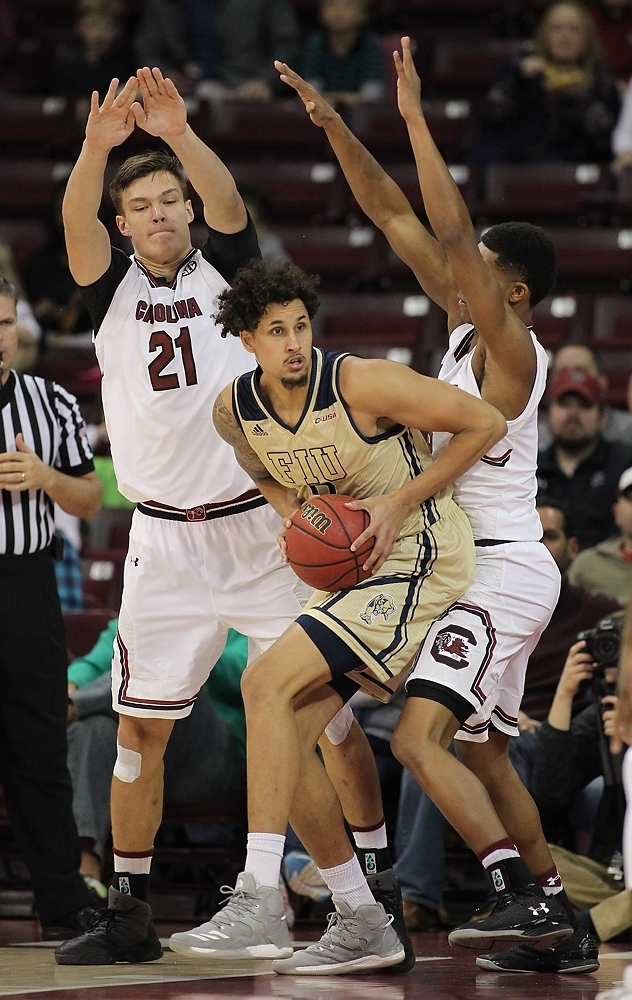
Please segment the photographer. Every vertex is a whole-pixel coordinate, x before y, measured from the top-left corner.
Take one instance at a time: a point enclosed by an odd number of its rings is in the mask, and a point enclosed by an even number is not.
[[[570,650],[547,719],[541,727],[535,754],[533,778],[533,795],[540,809],[545,812],[568,816],[578,793],[596,777],[603,776],[605,782],[587,854],[580,855],[555,845],[549,845],[572,904],[585,912],[578,919],[603,941],[616,937],[632,925],[632,893],[623,887],[621,860],[624,802],[621,780],[621,754],[610,754],[607,741],[614,731],[614,718],[617,700],[614,694],[621,632],[617,621],[609,618],[601,621],[597,628],[582,634]],[[571,719],[573,700],[582,684],[591,684],[594,702]]]

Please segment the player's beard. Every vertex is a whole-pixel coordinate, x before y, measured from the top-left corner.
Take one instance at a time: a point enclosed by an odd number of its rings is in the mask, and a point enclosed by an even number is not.
[[[280,381],[284,388],[291,390],[297,388],[303,388],[308,384],[309,374],[306,370],[293,377],[291,376],[281,376]]]

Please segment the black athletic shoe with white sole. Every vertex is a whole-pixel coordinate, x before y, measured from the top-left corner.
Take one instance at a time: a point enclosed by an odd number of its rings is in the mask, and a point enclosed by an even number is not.
[[[591,973],[599,970],[598,947],[593,936],[583,928],[577,928],[571,936],[553,948],[539,949],[529,945],[522,945],[494,954],[479,956],[476,960],[476,965],[485,970],[529,973],[540,972],[544,973],[571,974]]]
[[[389,967],[383,971],[391,973],[407,973],[415,967],[415,954],[408,930],[403,915],[403,902],[399,882],[392,868],[374,875],[366,875],[367,882],[376,902],[381,903],[386,913],[393,916],[392,926],[405,950],[405,958],[399,963]]]
[[[540,896],[526,888],[513,888],[499,895],[493,911],[486,917],[463,924],[449,933],[449,944],[482,950],[500,943],[526,943],[548,947],[553,947],[572,935],[573,931],[564,908],[551,897]]]
[[[153,924],[151,909],[147,903],[130,895],[124,894],[111,887],[109,893],[107,910],[102,910],[86,932],[78,937],[63,942],[55,951],[56,962],[60,965],[109,965],[117,962],[138,963],[154,961],[163,957],[163,950]]]

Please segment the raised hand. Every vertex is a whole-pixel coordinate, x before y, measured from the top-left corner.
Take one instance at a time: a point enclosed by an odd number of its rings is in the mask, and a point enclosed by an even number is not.
[[[164,138],[181,136],[186,131],[187,115],[185,103],[171,79],[163,77],[159,68],[144,67],[137,71],[138,83],[143,103],[134,103],[131,108],[136,124],[150,134]]]
[[[403,36],[402,41],[402,55],[395,49],[393,56],[398,78],[397,85],[397,96],[399,111],[404,119],[419,116],[421,112],[421,82],[414,65],[411,49],[411,44],[409,36]]]
[[[131,109],[134,103],[138,87],[138,79],[134,76],[129,78],[123,90],[117,95],[119,80],[115,77],[111,82],[101,106],[99,106],[99,97],[96,91],[92,93],[90,111],[86,127],[86,141],[92,149],[109,150],[125,141],[134,129],[135,119]]]
[[[275,67],[280,74],[280,79],[295,90],[303,102],[312,122],[320,127],[326,128],[328,124],[332,122],[336,115],[335,111],[320,93],[311,85],[304,80],[285,63],[276,60],[274,63]]]

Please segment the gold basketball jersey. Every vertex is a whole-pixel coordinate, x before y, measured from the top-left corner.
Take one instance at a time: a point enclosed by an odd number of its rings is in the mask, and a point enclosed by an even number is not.
[[[472,532],[467,518],[452,500],[449,487],[424,502],[405,522],[388,558],[377,573],[355,587],[333,593],[315,592],[303,612],[343,640],[365,665],[348,673],[365,691],[387,702],[398,684],[399,675],[411,662],[433,621],[463,594],[473,578],[475,559]],[[233,385],[233,410],[251,447],[276,480],[298,491],[303,499],[315,492],[337,492],[359,499],[390,493],[419,475],[433,460],[422,433],[399,425],[369,439],[360,433],[339,390],[339,366],[345,355],[313,348],[310,381],[304,412],[295,428],[288,427],[267,408],[260,387],[261,369],[236,379]]]
[[[416,477],[433,461],[427,443],[421,431],[398,425],[374,437],[366,437],[357,428],[339,387],[340,362],[349,355],[313,348],[310,381],[305,408],[297,425],[291,429],[268,409],[260,389],[261,369],[237,378],[233,384],[233,409],[249,444],[274,478],[286,486],[296,488],[302,500],[312,493],[335,492],[359,499],[391,493]],[[434,524],[445,512],[452,493],[450,486],[421,504],[419,511],[407,518],[400,535],[415,533]]]

